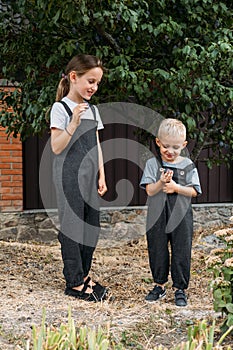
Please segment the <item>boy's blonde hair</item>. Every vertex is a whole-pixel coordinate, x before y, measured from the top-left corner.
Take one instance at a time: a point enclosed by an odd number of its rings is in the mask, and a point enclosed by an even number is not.
[[[184,141],[186,138],[186,128],[184,124],[179,120],[171,118],[167,118],[162,121],[159,127],[157,137],[160,138],[163,136],[168,136],[166,135],[173,136],[179,136],[184,137]]]

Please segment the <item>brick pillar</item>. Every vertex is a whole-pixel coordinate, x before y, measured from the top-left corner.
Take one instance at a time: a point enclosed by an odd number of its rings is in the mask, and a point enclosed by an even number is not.
[[[5,128],[0,127],[0,212],[15,211],[21,211],[23,208],[23,169],[22,148],[22,144],[19,138],[15,138],[11,136],[8,139],[4,129]]]

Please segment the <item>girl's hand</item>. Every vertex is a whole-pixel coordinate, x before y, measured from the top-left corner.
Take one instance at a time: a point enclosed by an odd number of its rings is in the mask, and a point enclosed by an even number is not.
[[[77,125],[75,126],[79,126],[81,121],[80,122],[80,118],[83,112],[88,108],[90,107],[88,105],[85,101],[84,103],[80,103],[74,108],[72,118],[72,122],[73,122]]]
[[[107,192],[107,188],[105,180],[104,180],[100,178],[98,182],[98,193],[101,197],[102,196]]]

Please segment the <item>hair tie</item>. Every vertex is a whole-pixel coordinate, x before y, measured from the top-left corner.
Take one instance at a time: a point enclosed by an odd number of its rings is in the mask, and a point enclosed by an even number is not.
[[[66,76],[63,72],[62,74],[62,78],[65,79],[69,78],[67,76],[67,74]]]

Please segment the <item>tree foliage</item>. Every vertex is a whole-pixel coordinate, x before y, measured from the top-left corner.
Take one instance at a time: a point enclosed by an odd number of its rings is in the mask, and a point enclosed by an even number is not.
[[[131,0],[94,0],[90,2],[83,0],[28,0],[8,1],[1,1],[0,24],[1,75],[18,88],[11,93],[2,92],[0,98],[6,102],[0,116],[0,124],[7,128],[8,133],[21,134],[22,139],[33,133],[41,132],[46,126],[45,112],[55,99],[55,91],[63,70],[70,58],[79,53],[89,53],[101,57],[108,71],[95,102],[124,101],[131,101],[154,109],[166,117],[174,117],[182,120],[187,126],[189,136],[194,140],[191,155],[195,161],[198,157],[201,150],[209,147],[213,150],[212,157],[218,163],[224,160],[229,162],[232,158],[233,142],[233,33],[233,5],[231,0]],[[9,106],[13,107],[13,112],[8,110]]]

